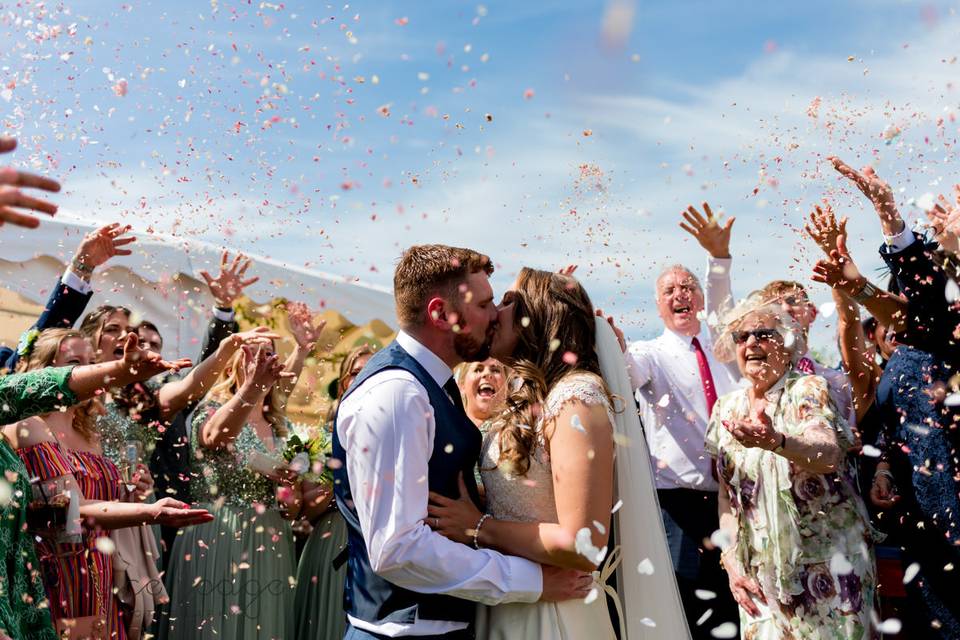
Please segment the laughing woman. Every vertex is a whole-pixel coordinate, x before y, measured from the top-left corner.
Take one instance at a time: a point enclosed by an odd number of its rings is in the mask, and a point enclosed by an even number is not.
[[[830,400],[825,379],[796,372],[790,363],[804,351],[802,330],[780,308],[751,298],[729,313],[725,335],[718,345],[718,356],[734,356],[749,386],[719,398],[706,434],[706,448],[717,458],[720,484],[719,506],[720,526],[729,544],[721,555],[733,595],[740,607],[742,637],[751,640],[816,637],[825,640],[872,637],[871,619],[877,578],[872,548],[873,538],[864,506],[855,489],[844,453],[849,447],[845,426]]]

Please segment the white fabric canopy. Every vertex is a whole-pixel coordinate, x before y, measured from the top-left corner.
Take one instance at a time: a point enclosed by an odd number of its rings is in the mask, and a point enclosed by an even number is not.
[[[135,314],[156,324],[165,338],[165,355],[196,356],[214,303],[199,272],[207,269],[213,276],[217,273],[223,248],[199,241],[161,235],[137,233],[137,241],[130,246],[133,255],[115,257],[95,273],[93,283],[95,292],[87,311],[101,304],[121,305],[130,308]],[[377,318],[394,325],[393,295],[387,290],[333,275],[285,265],[278,261],[251,255],[253,262],[246,276],[259,276],[260,280],[243,292],[256,303],[266,303],[277,297],[304,302],[313,310],[336,310],[358,326]],[[95,226],[58,217],[54,219],[43,219],[39,229],[24,230],[6,225],[0,232],[0,287],[16,292],[32,302],[43,304],[83,238]]]

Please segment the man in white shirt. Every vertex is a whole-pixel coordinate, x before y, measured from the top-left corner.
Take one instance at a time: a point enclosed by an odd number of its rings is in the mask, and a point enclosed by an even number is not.
[[[347,525],[349,562],[345,588],[345,610],[349,621],[346,637],[351,640],[406,636],[472,639],[475,603],[491,604],[584,598],[593,583],[589,574],[547,566],[488,550],[456,543],[431,530],[426,523],[429,490],[458,498],[458,476],[462,475],[471,498],[478,500],[473,472],[480,450],[480,433],[465,415],[451,369],[461,362],[486,360],[499,314],[488,279],[494,268],[488,257],[471,250],[439,245],[410,247],[399,260],[393,281],[400,331],[395,342],[373,356],[340,403],[334,434],[333,456],[345,463],[335,470],[335,494]]]
[[[628,367],[639,405],[653,464],[656,485],[669,547],[689,627],[695,638],[711,638],[710,630],[725,622],[738,623],[738,610],[730,594],[727,580],[720,568],[718,551],[704,548],[703,543],[719,528],[717,490],[713,461],[704,448],[704,438],[711,410],[718,397],[735,389],[740,375],[714,358],[710,336],[699,319],[704,307],[703,291],[697,279],[685,266],[675,264],[663,271],[656,281],[656,301],[658,312],[664,324],[664,332],[656,339],[631,343],[627,355]],[[704,597],[704,592],[714,593],[716,597]]]

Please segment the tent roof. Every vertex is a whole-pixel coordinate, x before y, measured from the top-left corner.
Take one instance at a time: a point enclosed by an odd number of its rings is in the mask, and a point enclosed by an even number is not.
[[[209,302],[209,294],[199,271],[206,270],[216,274],[223,249],[207,242],[164,235],[136,232],[137,242],[131,245],[132,255],[115,257],[93,277],[99,302],[110,302],[111,293],[116,293],[116,279],[127,280],[132,275],[155,288],[169,288],[177,280],[178,287],[198,294],[183,302],[189,305]],[[358,325],[375,318],[392,323],[394,316],[393,300],[389,290],[331,274],[285,264],[278,260],[247,254],[254,261],[248,275],[258,275],[260,280],[246,289],[244,294],[256,302],[267,302],[278,297],[302,301],[312,308],[336,309]],[[0,254],[0,284],[34,302],[45,302],[51,284],[39,279],[51,269],[62,270],[70,259],[84,234],[93,229],[94,225],[62,217],[43,220],[39,228],[27,231],[6,226],[2,231],[3,250]]]

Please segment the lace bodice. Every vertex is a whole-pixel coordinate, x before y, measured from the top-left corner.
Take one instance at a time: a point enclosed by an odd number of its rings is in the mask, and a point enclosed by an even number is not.
[[[564,404],[572,400],[578,400],[588,405],[601,405],[605,407],[612,423],[613,419],[611,407],[601,379],[593,374],[577,372],[564,377],[552,388],[543,404],[542,416],[536,427],[536,443],[531,455],[529,471],[523,476],[517,476],[508,469],[497,466],[500,452],[498,430],[492,429],[485,435],[480,458],[480,469],[488,505],[488,512],[498,519],[528,522],[557,522],[557,517],[549,452],[543,428],[559,415]],[[571,424],[560,427],[584,429],[583,425]]]

